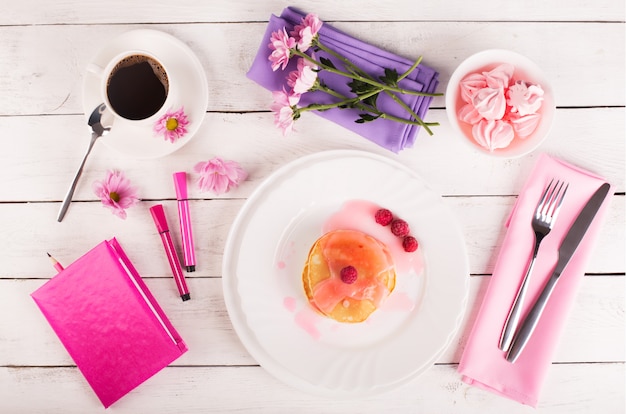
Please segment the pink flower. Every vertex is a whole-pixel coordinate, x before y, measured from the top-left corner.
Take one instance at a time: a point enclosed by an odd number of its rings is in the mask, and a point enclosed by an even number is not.
[[[215,157],[205,162],[199,162],[194,167],[194,171],[200,175],[198,185],[201,191],[211,191],[218,195],[227,192],[231,189],[236,188],[240,182],[246,179],[248,174],[236,161],[224,160],[218,157]]]
[[[321,20],[314,14],[307,14],[302,20],[302,24],[294,26],[294,29],[289,33],[296,39],[298,50],[305,52],[312,44],[323,24]]]
[[[168,112],[158,119],[154,126],[154,132],[159,135],[163,135],[165,140],[168,140],[173,143],[185,135],[187,132],[186,126],[187,127],[189,123],[183,107],[177,111],[172,112]]]
[[[94,182],[93,187],[94,192],[101,200],[104,207],[111,209],[113,214],[123,219],[127,217],[126,209],[136,204],[139,200],[136,188],[131,185],[129,181],[121,171],[109,170],[104,180]]]
[[[283,29],[272,33],[270,39],[271,43],[267,46],[273,51],[268,58],[271,63],[272,70],[275,71],[280,67],[284,70],[288,63],[291,56],[291,49],[295,47],[297,41],[293,38],[288,36],[284,27]]]
[[[295,94],[302,94],[312,89],[317,81],[317,65],[303,58],[299,58],[297,65],[297,70],[290,72],[287,78],[287,84],[292,87]]]
[[[281,91],[276,91],[272,92],[274,101],[270,108],[274,114],[274,122],[277,127],[281,129],[284,135],[292,131],[294,122],[299,116],[296,105],[298,104],[301,95],[287,93],[285,89]]]

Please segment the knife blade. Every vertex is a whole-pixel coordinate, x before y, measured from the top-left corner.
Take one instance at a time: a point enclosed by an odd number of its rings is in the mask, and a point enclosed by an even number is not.
[[[510,349],[506,357],[509,362],[514,363],[522,352],[531,336],[539,320],[547,302],[556,284],[584,236],[600,207],[603,203],[608,193],[610,187],[609,183],[605,183],[597,189],[593,195],[587,202],[571,226],[561,244],[558,251],[558,260],[552,274],[546,283],[540,295],[530,310],[528,314],[515,335]]]

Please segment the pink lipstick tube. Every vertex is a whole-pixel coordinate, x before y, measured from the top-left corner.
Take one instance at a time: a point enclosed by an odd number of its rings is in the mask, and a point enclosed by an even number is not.
[[[160,203],[151,207],[150,211],[162,241],[171,269],[182,300],[185,301],[190,299],[190,295],[178,257],[174,247],[168,226],[163,207]]]
[[[187,272],[194,272],[196,263],[194,250],[194,246],[188,199],[187,191],[186,172],[176,172],[173,175],[177,199],[178,201],[178,210],[184,261]]]

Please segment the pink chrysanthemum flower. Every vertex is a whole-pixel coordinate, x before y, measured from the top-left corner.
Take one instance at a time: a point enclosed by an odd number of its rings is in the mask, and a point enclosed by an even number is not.
[[[277,127],[281,129],[284,135],[286,135],[293,130],[293,126],[294,122],[299,116],[296,105],[297,105],[301,96],[297,94],[290,94],[284,89],[280,91],[275,91],[272,93],[274,101],[270,108],[274,114],[274,122]]]
[[[299,58],[297,65],[297,70],[290,72],[287,78],[287,84],[292,88],[295,94],[303,94],[310,90],[315,86],[317,79],[317,65],[303,58]]]
[[[224,160],[219,157],[215,157],[205,162],[199,162],[194,167],[194,171],[200,175],[198,182],[199,189],[202,191],[211,191],[218,195],[227,192],[231,189],[236,188],[241,182],[247,178],[247,173],[236,161]]]
[[[288,63],[291,56],[291,51],[290,49],[295,47],[296,43],[295,38],[289,37],[285,29],[284,29],[271,33],[270,42],[268,46],[273,51],[268,58],[271,63],[272,70],[275,71],[280,67],[284,70]]]
[[[171,112],[169,111],[160,118],[157,121],[154,126],[154,132],[159,135],[163,135],[164,139],[173,143],[187,134],[187,127],[190,123],[184,111],[184,107],[177,111]]]
[[[109,170],[104,180],[94,182],[93,187],[94,192],[101,200],[104,207],[111,209],[113,214],[123,219],[127,217],[126,209],[134,205],[139,201],[137,189],[131,185],[130,181],[125,176],[123,172],[113,170]]]
[[[301,25],[296,25],[290,33],[297,43],[298,50],[304,52],[309,49],[313,43],[317,35],[323,24],[321,20],[314,14],[307,14],[302,20]]]

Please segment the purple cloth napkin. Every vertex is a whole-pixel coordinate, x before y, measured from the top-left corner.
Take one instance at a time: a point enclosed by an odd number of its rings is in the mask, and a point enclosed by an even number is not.
[[[400,75],[410,68],[414,62],[358,40],[324,23],[319,33],[320,42],[329,48],[339,53],[370,75],[376,77],[384,75],[384,68],[396,69]],[[396,153],[405,148],[413,146],[418,131],[420,127],[383,119],[379,119],[361,124],[355,123],[361,110],[354,109],[333,109],[325,111],[313,111],[318,115],[337,123],[379,145]],[[285,27],[288,33],[306,15],[292,8],[285,8],[280,17],[272,15],[257,54],[247,76],[270,91],[288,90],[286,79],[287,74],[296,69],[297,59],[292,59],[284,70],[273,71],[268,58],[271,52],[268,46],[272,33]],[[412,73],[399,83],[402,88],[430,93],[434,93],[438,83],[438,72],[421,63]],[[423,121],[433,97],[408,95],[398,95]],[[342,76],[322,71],[319,77],[327,86],[345,95],[350,95],[348,85],[350,79]],[[397,103],[382,92],[378,97],[377,105],[380,110],[405,119],[409,119],[409,114]],[[303,94],[300,103],[305,106],[311,103],[332,103],[335,99],[323,92],[316,91]],[[330,58],[337,67],[341,66],[337,59],[319,51],[315,56]]]

